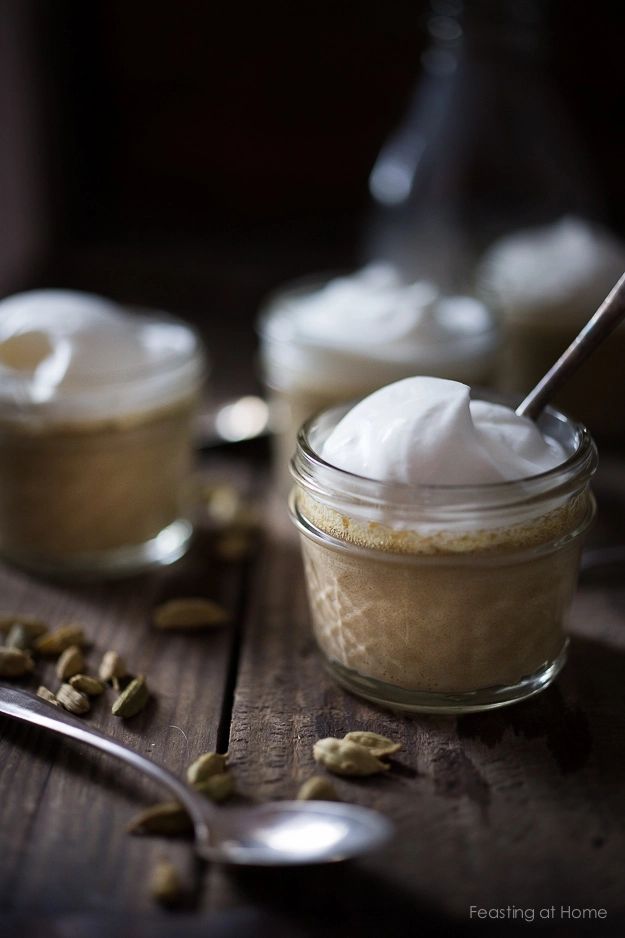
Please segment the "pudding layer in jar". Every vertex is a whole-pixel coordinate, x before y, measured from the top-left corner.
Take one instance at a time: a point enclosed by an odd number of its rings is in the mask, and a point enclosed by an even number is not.
[[[42,572],[101,574],[129,572],[176,559],[185,549],[191,533],[189,514],[191,455],[191,421],[204,371],[203,356],[194,332],[168,316],[131,313],[98,297],[67,291],[36,291],[7,299],[0,304],[0,370],[3,379],[0,397],[0,549],[7,558]]]
[[[430,417],[438,413],[440,433],[423,434],[433,444],[453,427],[456,437],[450,459],[474,443],[484,450],[456,465],[439,463],[445,446],[422,462],[421,473],[437,469],[441,484],[411,485],[396,478],[383,482],[335,466],[346,454],[326,444],[341,427],[338,412],[327,412],[301,432],[293,467],[296,485],[291,497],[292,516],[300,532],[314,634],[330,670],[349,689],[381,704],[408,709],[459,712],[504,705],[538,692],[551,682],[565,661],[565,616],[575,590],[582,537],[594,515],[594,503],[587,484],[596,462],[595,449],[585,430],[553,410],[546,413],[541,424],[552,439],[551,449],[542,453],[536,440],[525,441],[525,457],[480,464],[489,440],[479,438],[486,422],[470,424],[468,388],[459,394],[454,382],[441,382],[451,387],[451,402],[430,408]],[[511,473],[535,459],[550,466],[531,476],[492,482],[493,475]],[[385,457],[366,458],[367,444],[352,456],[376,471]],[[510,426],[491,435],[491,457],[499,444],[509,445]],[[387,458],[401,463],[402,457],[387,432]],[[342,438],[356,449],[354,420]],[[369,412],[371,447],[375,446],[374,414]],[[460,473],[472,484],[445,483]],[[495,426],[504,407],[490,412]],[[384,449],[384,432],[378,434],[378,448]],[[396,420],[402,420],[395,400]],[[476,484],[476,476],[490,480]]]
[[[433,284],[423,281],[406,283],[391,264],[377,263],[351,275],[328,280],[309,280],[276,293],[264,309],[259,326],[263,377],[276,415],[276,465],[282,488],[288,488],[288,464],[300,425],[318,411],[347,400],[359,398],[386,384],[422,372],[484,386],[493,383],[500,332],[495,318],[485,304],[469,296],[444,296]]]

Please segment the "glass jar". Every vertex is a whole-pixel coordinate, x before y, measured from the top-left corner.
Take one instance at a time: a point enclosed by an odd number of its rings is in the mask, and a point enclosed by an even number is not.
[[[300,426],[315,413],[344,401],[364,396],[387,384],[419,373],[457,380],[472,385],[488,386],[494,384],[500,340],[500,322],[486,304],[471,297],[441,297],[429,283],[421,286],[434,294],[435,313],[424,330],[399,340],[386,336],[378,324],[360,317],[358,307],[337,311],[349,314],[345,318],[353,330],[339,341],[320,335],[313,337],[298,326],[298,314],[302,302],[323,297],[324,291],[337,284],[354,282],[364,271],[350,277],[332,279],[328,275],[307,278],[287,285],[269,297],[259,319],[260,350],[262,375],[274,417],[274,457],[278,487],[287,493],[290,483],[288,467]]]
[[[597,464],[596,447],[585,428],[549,407],[538,421],[542,432],[562,444],[567,460],[552,470],[519,481],[471,486],[414,486],[378,482],[337,469],[318,456],[323,443],[348,408],[343,407],[324,412],[301,429],[291,469],[296,483],[290,498],[291,517],[299,531],[314,633],[330,673],[347,689],[378,704],[404,710],[458,713],[496,708],[524,699],[548,687],[565,663],[567,641],[562,623],[575,590],[582,540],[596,509],[588,484]]]
[[[124,358],[124,348],[112,352],[106,329],[82,338],[81,354],[89,358],[88,366],[79,363],[66,381],[43,389],[35,380],[27,357],[49,353],[45,332],[34,330],[0,345],[0,360],[4,373],[0,399],[0,550],[3,556],[21,566],[49,575],[113,575],[134,573],[151,566],[173,562],[186,551],[192,532],[190,513],[192,450],[191,424],[205,371],[205,360],[198,337],[189,327],[169,316],[124,311],[125,336],[129,338],[141,327],[149,348],[148,361],[137,368]],[[86,295],[64,293],[60,300],[71,302]],[[60,354],[49,355],[54,368],[65,346],[59,341]]]

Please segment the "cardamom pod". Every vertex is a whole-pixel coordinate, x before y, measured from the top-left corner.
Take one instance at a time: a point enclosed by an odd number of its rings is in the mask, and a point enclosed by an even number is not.
[[[213,752],[208,752],[199,756],[187,769],[187,781],[192,784],[201,782],[212,776],[224,773],[226,766],[226,755],[220,754]]]
[[[51,633],[43,635],[36,640],[34,646],[36,652],[45,656],[55,656],[59,655],[68,648],[73,645],[83,646],[85,642],[84,633],[82,628],[72,624],[63,626]]]
[[[42,685],[40,685],[37,691],[37,696],[56,706],[59,706],[59,702],[54,693],[52,693],[49,689]]]
[[[170,629],[203,628],[226,623],[230,618],[229,614],[219,605],[211,600],[203,598],[190,597],[170,600],[156,607],[153,614],[153,620],[156,627],[162,629]]]
[[[15,623],[11,626],[6,639],[5,646],[11,648],[16,648],[22,650],[28,650],[31,646],[33,639],[32,635],[28,631],[21,623]]]
[[[113,650],[108,650],[104,655],[99,667],[99,679],[104,682],[109,682],[126,676],[128,672],[125,663],[119,654]]]
[[[380,758],[391,755],[401,749],[401,744],[394,742],[390,739],[374,732],[368,731],[351,731],[346,734],[344,738],[345,740],[354,742],[366,748],[375,756]]]
[[[81,715],[90,710],[90,703],[87,696],[74,688],[68,683],[63,683],[57,692],[56,696],[58,700],[65,709],[72,713]]]
[[[124,718],[129,718],[140,712],[144,707],[150,696],[146,681],[144,676],[140,675],[132,681],[122,692],[113,704],[112,709],[112,714]]]
[[[234,562],[241,560],[250,554],[253,547],[254,541],[250,534],[244,531],[233,530],[227,531],[217,541],[216,548],[218,556],[225,561]]]
[[[33,661],[28,652],[21,649],[2,646],[0,648],[0,677],[7,678],[21,677],[33,671],[34,665]]]
[[[341,800],[335,788],[329,780],[321,776],[313,776],[301,785],[296,796],[296,800],[310,800],[337,801]]]
[[[315,742],[313,749],[313,756],[316,761],[335,774],[347,776],[367,776],[389,770],[389,766],[382,762],[365,747],[351,741],[332,738],[327,738]]]
[[[79,673],[70,677],[69,684],[77,690],[89,696],[98,696],[104,692],[105,686],[103,682],[89,675]]]
[[[38,637],[48,631],[48,626],[37,617],[26,614],[6,612],[0,612],[0,633],[9,632],[13,625],[18,624],[23,625],[33,639]]]
[[[81,672],[84,666],[84,657],[79,645],[72,645],[63,651],[58,660],[56,666],[56,673],[58,678],[63,681],[68,679]]]
[[[141,835],[149,834],[176,835],[193,831],[192,821],[182,806],[177,802],[173,801],[155,804],[136,815],[128,824],[126,829],[129,833]]]
[[[225,772],[219,774],[213,775],[199,782],[193,784],[194,789],[207,797],[212,801],[220,803],[228,799],[235,792],[235,785],[232,777],[229,773]]]
[[[184,897],[184,891],[181,878],[175,866],[165,858],[160,858],[153,869],[150,880],[150,895],[159,903],[168,907],[178,905]]]

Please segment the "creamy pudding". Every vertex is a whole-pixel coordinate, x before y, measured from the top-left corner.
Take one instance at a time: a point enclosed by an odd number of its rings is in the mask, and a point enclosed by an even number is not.
[[[0,302],[0,549],[4,555],[24,565],[47,572],[109,573],[133,570],[174,559],[184,551],[191,532],[189,517],[189,474],[191,466],[191,420],[204,370],[202,354],[195,334],[180,322],[164,316],[134,314],[102,298],[71,291],[48,290],[17,295]]]
[[[478,271],[479,292],[502,314],[505,336],[498,376],[498,386],[504,391],[524,394],[535,385],[572,341],[606,296],[625,270],[625,246],[602,228],[575,217],[567,217],[553,225],[516,232],[495,243],[485,256]],[[558,395],[557,401],[589,426],[593,434],[620,439],[625,438],[625,413],[622,407],[606,407],[605,402],[614,398],[614,388],[619,386],[625,350],[625,325],[621,325],[570,380]]]
[[[469,398],[469,388],[454,381],[413,377],[381,389],[345,413],[327,412],[301,431],[293,469],[296,485],[291,498],[292,516],[300,532],[314,632],[331,671],[351,690],[379,702],[408,709],[460,712],[512,703],[549,685],[565,660],[564,618],[575,588],[582,536],[594,515],[594,503],[587,484],[596,464],[596,450],[585,430],[554,411],[546,413],[540,428],[501,405]]]
[[[433,284],[423,281],[406,283],[392,265],[378,262],[352,275],[288,288],[273,297],[260,319],[262,373],[279,420],[276,442],[276,463],[284,479],[300,425],[316,412],[343,401],[358,398],[390,382],[421,372],[461,380],[471,384],[488,385],[494,378],[500,329],[489,309],[481,302],[469,296],[444,296]]]

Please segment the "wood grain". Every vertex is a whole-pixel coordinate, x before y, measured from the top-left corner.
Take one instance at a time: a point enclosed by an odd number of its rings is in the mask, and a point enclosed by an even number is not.
[[[370,929],[385,905],[391,911],[395,902],[414,925],[451,918],[467,926],[469,905],[545,907],[558,904],[607,908],[612,924],[623,921],[625,906],[622,887],[625,864],[625,822],[621,805],[625,762],[621,744],[625,736],[625,588],[583,585],[571,617],[573,636],[570,662],[557,686],[525,704],[487,714],[453,718],[413,717],[381,712],[339,690],[323,670],[310,635],[299,557],[291,545],[273,544],[256,585],[235,700],[230,748],[243,791],[258,799],[293,797],[299,783],[316,770],[312,757],[312,742],[323,736],[341,736],[350,729],[369,728],[403,742],[389,777],[358,780],[337,779],[335,784],[345,799],[385,811],[397,824],[397,837],[390,847],[349,874],[343,888],[358,894],[358,908],[353,908],[354,893],[337,893],[336,871],[319,871],[315,877],[301,877],[286,899],[281,878],[264,877],[263,898],[289,910],[294,923],[305,914],[308,924],[349,920],[354,928]],[[220,901],[228,908],[248,900],[250,877],[244,883],[221,879]]]
[[[91,644],[87,656],[93,674],[104,651],[111,647],[121,653],[132,672],[146,674],[153,695],[145,711],[128,721],[120,720],[109,713],[115,694],[110,690],[95,700],[86,721],[159,761],[180,775],[199,753],[217,748],[231,660],[235,653],[244,574],[244,567],[219,560],[209,533],[199,534],[187,558],[167,570],[113,584],[72,587],[44,583],[13,569],[3,568],[0,573],[2,608],[38,614],[53,627],[68,620],[82,623]],[[84,747],[2,717],[0,721],[0,910],[57,913],[154,908],[145,888],[154,858],[164,851],[190,875],[193,865],[188,844],[127,836],[125,826],[132,815],[165,794],[134,771]],[[172,596],[205,595],[220,602],[234,614],[232,624],[196,634],[157,631],[150,622],[153,605]],[[53,664],[39,661],[36,680],[54,689],[58,686]]]
[[[151,784],[86,749],[0,719],[0,931],[3,936],[53,934],[95,938],[116,934],[165,938],[200,934],[260,936],[375,935],[484,934],[485,923],[470,922],[468,907],[605,906],[610,919],[588,928],[556,921],[549,934],[620,935],[624,926],[625,820],[621,804],[625,773],[625,590],[619,570],[595,569],[583,577],[571,618],[571,660],[556,686],[535,699],[505,710],[459,718],[408,717],[378,710],[341,691],[325,674],[311,635],[297,543],[280,523],[268,530],[252,560],[242,564],[220,563],[207,534],[184,562],[164,572],[113,585],[66,587],[41,582],[8,568],[0,571],[1,606],[39,613],[55,624],[69,618],[81,620],[93,642],[92,661],[108,646],[123,652],[134,670],[147,672],[156,697],[146,712],[127,724],[114,719],[102,701],[86,719],[147,752],[180,774],[198,752],[229,743],[231,766],[244,799],[290,798],[313,771],[312,746],[316,739],[358,728],[374,729],[403,742],[389,777],[335,781],[344,798],[385,811],[397,825],[397,837],[385,851],[362,862],[315,870],[233,872],[217,868],[197,871],[188,842],[128,838],[123,829],[132,814],[160,795]],[[150,628],[149,611],[158,599],[192,592],[218,599],[234,611],[234,627],[202,636],[163,635]],[[174,916],[153,907],[145,883],[152,860],[163,851],[178,862],[198,888],[185,910]],[[625,495],[614,463],[607,476],[607,515],[597,529],[597,544],[622,537]],[[543,935],[550,925],[516,923],[521,932],[531,926]],[[516,933],[510,921],[490,932]],[[260,484],[247,469],[247,484]]]

